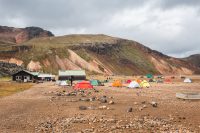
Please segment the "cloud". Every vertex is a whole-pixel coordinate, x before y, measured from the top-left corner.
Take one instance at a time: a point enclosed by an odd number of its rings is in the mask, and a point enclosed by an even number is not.
[[[16,27],[37,26],[50,30],[56,35],[60,35],[82,33],[86,33],[90,34],[95,33],[101,33],[125,38],[138,41],[151,48],[162,52],[166,54],[178,57],[188,56],[190,54],[199,53],[200,49],[199,43],[200,43],[198,36],[200,29],[199,23],[200,19],[199,13],[200,9],[200,2],[197,0],[128,0],[89,0],[85,1],[79,0],[17,0],[0,0],[0,25],[4,25]]]

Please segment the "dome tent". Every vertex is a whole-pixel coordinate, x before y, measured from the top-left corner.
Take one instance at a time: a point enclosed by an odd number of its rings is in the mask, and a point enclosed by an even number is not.
[[[65,81],[60,81],[60,86],[67,86],[69,84]]]
[[[127,83],[131,83],[131,80],[129,79],[125,82]]]
[[[139,82],[133,81],[128,85],[128,88],[139,88],[141,86],[137,83]]]
[[[91,85],[96,86],[101,86],[103,84],[98,80],[90,80]]]
[[[141,87],[145,87],[149,88],[150,86],[149,82],[145,80],[143,80],[140,84]]]
[[[189,78],[185,78],[184,81],[184,83],[192,83],[192,80]]]
[[[146,74],[146,77],[149,78],[153,78],[153,75],[151,74]]]
[[[93,87],[89,81],[84,81],[77,83],[74,87],[74,89],[78,90],[81,89],[93,89]]]
[[[116,80],[112,83],[112,87],[122,87],[122,82],[120,80]]]

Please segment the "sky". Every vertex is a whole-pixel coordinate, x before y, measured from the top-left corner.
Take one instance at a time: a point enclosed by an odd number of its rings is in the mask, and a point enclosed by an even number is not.
[[[194,54],[200,53],[200,0],[0,0],[0,25],[15,27],[20,27],[37,26],[50,31],[57,36],[69,34],[103,34],[137,41],[150,48],[171,56],[178,57],[185,57]]]

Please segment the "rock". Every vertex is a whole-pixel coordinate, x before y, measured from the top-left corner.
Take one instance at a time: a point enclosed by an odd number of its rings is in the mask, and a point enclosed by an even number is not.
[[[114,102],[113,101],[109,101],[109,104],[114,104]]]
[[[95,101],[96,98],[94,97],[88,99],[91,101]]]
[[[139,103],[135,102],[134,101],[134,105],[137,105]]]
[[[107,109],[107,106],[103,105],[105,106],[99,106],[99,109]]]
[[[99,91],[95,89],[94,92],[96,93],[100,92]]]
[[[60,96],[61,96],[61,93],[58,93],[55,95]]]
[[[87,107],[85,106],[79,106],[79,110],[87,110]]]
[[[140,102],[143,104],[144,104],[147,102],[145,101]]]
[[[143,105],[143,108],[147,108],[147,106],[145,105]]]
[[[100,102],[103,103],[107,103],[107,101],[106,97],[102,97],[101,99],[100,97]]]
[[[157,107],[158,104],[154,101],[152,101],[151,104],[153,107]]]
[[[130,106],[127,111],[128,112],[132,112],[133,110],[132,106],[131,108]]]
[[[87,109],[91,110],[95,110],[97,108],[93,106],[88,107]]]

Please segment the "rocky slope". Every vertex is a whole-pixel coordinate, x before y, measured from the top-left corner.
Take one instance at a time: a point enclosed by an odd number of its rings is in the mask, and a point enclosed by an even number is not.
[[[198,73],[199,69],[193,64],[183,60],[167,56],[157,51],[152,50],[137,42],[109,36],[100,34],[95,35],[70,35],[55,37],[46,37],[34,38],[22,44],[19,44],[15,46],[11,44],[6,47],[10,50],[0,52],[0,60],[5,61],[10,61],[12,58],[12,63],[17,63],[24,66],[28,69],[34,71],[38,71],[49,72],[57,74],[59,69],[85,69],[88,73],[93,74],[106,74],[129,75],[139,75],[148,73],[159,74],[191,74]],[[1,44],[0,49],[2,49]]]
[[[184,60],[189,62],[195,65],[195,66],[200,68],[200,54],[194,54],[196,55],[192,55],[183,59]]]
[[[55,36],[49,31],[43,30],[42,28],[36,27],[17,28],[10,27],[4,26],[0,26],[0,40],[5,42],[14,43],[18,43],[16,44],[22,43],[29,40],[33,38],[44,37]]]
[[[13,63],[9,63],[0,61],[0,77],[4,76],[8,76],[13,74],[18,71],[23,69],[23,67],[21,66],[19,66]]]

